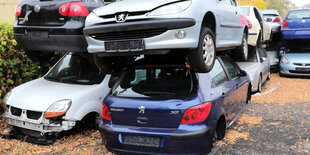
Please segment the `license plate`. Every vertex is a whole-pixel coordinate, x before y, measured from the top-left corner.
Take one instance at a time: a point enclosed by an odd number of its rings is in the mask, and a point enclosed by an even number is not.
[[[42,31],[27,31],[29,32],[25,33],[25,37],[35,39],[47,39],[48,37],[48,32]]]
[[[9,124],[20,127],[30,129],[43,130],[43,125],[33,123],[22,121],[9,118],[6,118],[6,122]]]
[[[105,45],[105,50],[109,52],[120,52],[137,51],[141,51],[145,49],[144,41],[142,40],[126,40],[122,41],[108,41],[104,43]]]
[[[310,72],[310,68],[296,68],[297,71],[301,71]]]
[[[310,31],[296,31],[295,34],[310,34]]]
[[[158,137],[141,136],[135,135],[123,135],[123,143],[129,145],[141,146],[148,147],[160,147],[160,138]]]

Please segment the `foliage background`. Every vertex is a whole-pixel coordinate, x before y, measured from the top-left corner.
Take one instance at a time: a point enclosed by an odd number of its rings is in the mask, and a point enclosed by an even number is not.
[[[58,57],[53,58],[52,60],[45,64],[35,63],[30,60],[25,54],[25,53],[18,45],[14,38],[13,32],[13,28],[12,24],[6,23],[0,23],[0,104],[4,103],[3,102],[4,95],[13,88],[21,84],[34,79],[40,77],[47,72],[52,65],[58,60]],[[1,107],[0,110],[1,112]]]

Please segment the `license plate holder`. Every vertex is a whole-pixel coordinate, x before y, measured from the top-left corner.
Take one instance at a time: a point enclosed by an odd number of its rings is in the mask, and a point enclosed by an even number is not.
[[[310,72],[310,68],[296,68],[297,72],[298,71]]]
[[[108,41],[104,42],[106,52],[121,52],[138,51],[143,51],[145,48],[144,40],[140,39],[136,39],[138,40],[130,40],[112,41]]]
[[[123,143],[127,145],[131,145],[147,147],[152,147],[159,148],[160,146],[160,138],[158,137],[145,136],[135,135],[123,135]]]
[[[45,31],[27,31],[27,33],[25,33],[25,37],[27,38],[36,39],[41,39],[39,40],[43,39],[47,39],[49,35],[49,33]]]

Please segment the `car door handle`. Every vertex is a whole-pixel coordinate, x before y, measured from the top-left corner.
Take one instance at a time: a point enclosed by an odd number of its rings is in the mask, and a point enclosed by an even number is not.
[[[228,95],[227,94],[223,92],[222,94],[222,98],[224,98]]]
[[[235,10],[235,14],[238,14],[237,10],[236,12]]]

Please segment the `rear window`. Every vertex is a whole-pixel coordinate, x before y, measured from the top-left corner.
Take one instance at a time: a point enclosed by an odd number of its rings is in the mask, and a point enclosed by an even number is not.
[[[249,9],[251,8],[247,7],[240,7],[242,11],[243,11],[246,16],[249,16]]]
[[[293,11],[289,12],[289,13],[287,17],[287,19],[310,19],[310,10],[295,10],[297,11]]]
[[[133,69],[125,71],[122,73],[119,79],[112,88],[111,93],[112,96],[127,97],[152,98],[158,98],[156,97],[163,98],[167,97],[170,98],[183,98],[191,94],[195,88],[194,82],[195,78],[195,75],[190,73],[187,68],[139,68],[137,69]]]

